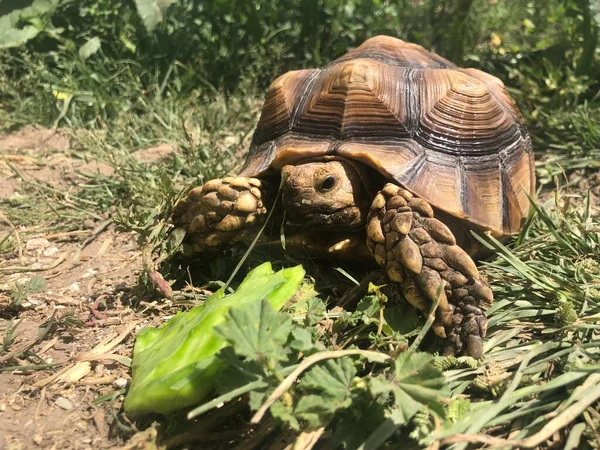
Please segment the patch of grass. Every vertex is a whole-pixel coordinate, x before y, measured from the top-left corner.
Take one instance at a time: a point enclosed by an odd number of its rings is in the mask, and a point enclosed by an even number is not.
[[[78,181],[77,189],[66,192],[48,182],[39,180],[8,160],[3,160],[10,174],[21,181],[18,192],[14,195],[0,200],[0,206],[10,221],[22,225],[45,224],[49,231],[77,230],[85,219],[92,219],[100,223],[108,215],[115,216],[127,228],[148,236],[159,218],[166,218],[177,197],[185,188],[202,184],[209,179],[222,175],[240,163],[260,111],[261,100],[253,91],[231,95],[219,95],[207,100],[192,94],[186,101],[162,100],[146,105],[143,114],[131,111],[123,114],[109,126],[104,125],[88,130],[74,129],[70,131],[71,148],[63,155],[77,163],[90,163],[93,169],[97,161],[111,172],[106,174],[85,172],[65,166],[68,176]],[[144,161],[143,150],[166,144],[170,149],[162,160]],[[47,152],[39,160],[39,168],[45,168],[45,160],[53,155]],[[10,235],[3,236],[2,245],[9,245]],[[154,244],[165,238],[164,233],[154,237]]]
[[[542,184],[546,184],[554,181],[554,177],[577,170],[581,171],[582,175],[600,167],[600,104],[591,102],[579,105],[573,108],[549,112],[542,112],[535,126],[532,130],[534,143],[539,160],[537,164],[538,181]]]
[[[582,429],[587,430],[580,444],[596,448],[599,443],[596,434],[599,424],[596,408],[600,392],[595,400],[586,397],[584,392],[597,392],[600,386],[600,379],[597,375],[600,353],[600,261],[598,257],[600,244],[600,215],[585,202],[583,206],[566,209],[535,206],[535,216],[513,246],[508,247],[493,239],[484,241],[498,254],[497,259],[487,264],[485,272],[495,291],[496,301],[489,311],[490,319],[485,361],[481,367],[449,370],[446,374],[455,395],[470,392],[472,410],[447,430],[433,434],[445,443],[462,442],[456,448],[465,448],[466,443],[479,444],[486,442],[514,447],[545,445],[554,439],[553,434],[558,433],[562,442],[566,442],[570,431],[578,443]],[[487,436],[503,437],[498,440],[487,440],[480,432]],[[517,424],[517,431],[508,438],[509,430]],[[451,437],[457,434],[469,434],[463,438]]]
[[[102,220],[102,211],[97,202],[79,197],[78,193],[67,192],[53,185],[50,181],[40,180],[22,170],[15,164],[8,161],[4,161],[13,177],[20,180],[19,189],[15,194],[8,198],[0,199],[0,207],[5,207],[6,215],[12,222],[22,225],[30,225],[42,222],[49,224],[55,223],[60,225],[60,229],[72,229],[83,221],[82,217]]]

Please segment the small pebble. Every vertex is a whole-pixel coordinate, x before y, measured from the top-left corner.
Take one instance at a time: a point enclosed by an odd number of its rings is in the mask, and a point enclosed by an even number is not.
[[[60,248],[53,246],[45,249],[42,254],[45,256],[52,256],[58,253]]]
[[[239,143],[239,139],[235,136],[228,136],[223,139],[224,146],[230,147]]]
[[[118,388],[125,388],[127,385],[128,381],[124,378],[121,377],[117,379],[112,383]]]
[[[27,241],[26,245],[26,249],[29,250],[42,250],[50,246],[50,242],[47,239],[43,238],[32,238]]]
[[[88,268],[85,273],[80,277],[83,278],[88,278],[94,276],[97,272],[97,271],[91,268]]]
[[[62,409],[66,410],[70,410],[74,409],[74,406],[71,401],[63,397],[58,397],[55,401],[56,406],[60,407]]]
[[[94,221],[90,219],[86,219],[82,224],[84,229],[94,229],[96,225]]]
[[[36,433],[33,437],[32,439],[35,444],[39,446],[41,446],[43,439],[41,435]]]

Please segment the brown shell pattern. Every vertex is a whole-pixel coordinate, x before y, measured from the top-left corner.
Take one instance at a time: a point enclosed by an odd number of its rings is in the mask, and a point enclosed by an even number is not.
[[[280,170],[284,165],[331,155],[343,156],[368,164],[441,210],[490,230],[497,235],[516,233],[520,228],[530,209],[527,194],[534,194],[533,158],[530,140],[517,107],[499,79],[475,69],[462,69],[417,45],[386,36],[377,36],[323,68],[288,72],[274,81],[270,87],[242,175],[257,176],[269,169]]]

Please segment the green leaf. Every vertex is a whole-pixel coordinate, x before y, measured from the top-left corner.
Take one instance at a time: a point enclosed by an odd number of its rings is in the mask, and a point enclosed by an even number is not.
[[[378,324],[379,320],[379,312],[380,306],[379,301],[375,295],[367,295],[360,300],[356,308],[356,310],[350,313],[346,311],[342,311],[337,319],[334,323],[334,332],[340,332],[348,327],[355,326],[360,321],[366,324]]]
[[[286,354],[282,349],[288,338],[293,323],[290,315],[277,313],[266,300],[259,302],[254,303],[242,308],[232,308],[229,313],[227,321],[215,329],[217,335],[231,343],[237,355],[245,357],[249,360],[271,359],[278,360],[285,358]]]
[[[410,419],[420,408],[421,404],[408,395],[395,384],[381,377],[375,377],[368,380],[369,389],[372,395],[376,396],[384,394],[388,395],[393,394],[395,402],[397,406],[396,417],[402,424],[407,423]]]
[[[318,395],[303,395],[300,399],[294,411],[295,416],[307,421],[311,427],[318,427],[327,425],[338,410],[342,410],[351,406],[353,400],[348,396],[342,397],[334,396],[330,396],[326,394]]]
[[[417,334],[420,327],[424,321],[418,315],[415,308],[414,308],[406,302],[401,303],[401,304],[390,307],[386,307],[384,311],[384,318],[386,322],[392,330],[404,335],[411,336]]]
[[[304,326],[312,326],[320,322],[325,317],[326,311],[326,306],[323,300],[317,297],[313,285],[305,284],[302,289],[296,297],[298,300],[291,309],[291,311],[296,320],[304,324]]]
[[[407,423],[404,411],[399,408],[391,413],[369,436],[361,445],[357,447],[357,450],[367,450],[376,449],[386,442],[389,437],[400,427]]]
[[[600,1],[596,0],[593,0],[589,2],[589,4],[590,10],[593,16],[594,20],[595,23],[597,27],[600,27]]]
[[[80,57],[84,60],[88,59],[89,57],[93,55],[99,50],[101,46],[101,42],[98,37],[94,37],[90,39],[84,44],[80,47],[79,52]]]
[[[249,394],[249,407],[254,411],[258,410],[266,400],[268,395],[272,392],[266,388],[262,388],[260,389],[251,391]]]
[[[343,310],[339,314],[338,318],[334,322],[333,326],[333,330],[335,333],[339,333],[347,329],[347,328],[355,326],[358,322],[358,318],[355,312],[351,313],[347,311]]]
[[[295,408],[295,415],[309,422],[311,426],[317,427],[326,425],[337,411],[347,408],[352,404],[352,387],[356,371],[352,359],[348,357],[334,360],[328,360],[312,368],[303,378],[299,386],[300,391],[315,391],[319,395],[303,394]]]
[[[348,357],[327,360],[323,363],[315,366],[303,376],[300,386],[301,388],[310,389],[329,394],[330,396],[344,397],[348,395],[353,381],[356,374],[356,370],[352,359]]]
[[[8,48],[17,47],[36,37],[41,30],[33,26],[25,26],[22,28],[9,28],[3,24],[4,18],[0,18],[0,48]]]
[[[167,239],[166,245],[168,254],[171,255],[178,249],[183,242],[186,234],[185,230],[181,228],[175,228],[169,235]]]
[[[445,417],[445,411],[439,398],[447,396],[447,392],[446,381],[442,373],[434,364],[434,358],[431,354],[419,352],[404,352],[397,358],[395,370],[396,376],[394,380],[397,386],[418,402],[429,407],[441,417]]]
[[[54,10],[61,0],[35,0],[27,2],[29,5],[22,7],[27,4],[21,0],[4,0],[0,2],[0,14],[5,15],[17,15],[21,19],[26,19],[39,16],[54,11]]]
[[[378,322],[379,320],[379,313],[380,305],[377,296],[373,295],[367,295],[361,299],[356,308],[356,314],[360,313],[360,317],[363,322],[367,323]]]
[[[27,290],[34,293],[41,292],[46,287],[47,283],[47,282],[43,277],[39,276],[34,276],[36,277],[31,278],[28,283],[27,286]]]
[[[391,381],[381,377],[371,378],[369,385],[371,391],[374,396],[388,393],[392,394],[398,410],[395,414],[397,419],[406,422],[423,407],[427,406],[440,417],[445,418],[445,411],[440,399],[447,395],[445,379],[441,372],[434,364],[434,357],[430,354],[419,352],[404,352],[397,358],[395,366],[395,376]]]
[[[223,394],[263,378],[264,374],[264,367],[258,361],[242,361],[232,347],[225,347],[219,352],[218,357],[226,366],[215,385],[216,390],[220,393]]]
[[[363,391],[355,391],[352,406],[340,411],[336,416],[336,424],[333,439],[333,448],[357,449],[386,419],[386,408],[382,403],[375,400],[371,397],[370,393],[365,390]]]
[[[7,48],[16,47],[21,45],[36,37],[43,29],[42,21],[34,19],[38,17],[53,13],[57,6],[60,0],[34,0],[25,8],[21,7],[22,2],[2,2],[1,7],[3,15],[0,18],[0,48]],[[21,26],[22,21],[26,23]],[[28,19],[32,22],[27,23]]]
[[[296,351],[301,352],[306,354],[315,348],[315,346],[313,342],[311,333],[307,330],[303,328],[294,328],[291,333],[292,335],[292,339],[290,343],[290,348]]]
[[[152,32],[160,22],[162,22],[165,16],[166,11],[171,4],[175,3],[176,0],[135,0],[137,10],[148,32]]]
[[[294,430],[300,430],[300,425],[298,421],[293,412],[293,409],[291,405],[285,404],[280,400],[279,400],[272,404],[269,409],[273,417],[285,422]]]

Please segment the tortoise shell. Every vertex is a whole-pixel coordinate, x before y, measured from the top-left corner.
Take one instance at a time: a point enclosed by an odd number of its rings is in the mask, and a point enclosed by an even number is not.
[[[341,156],[367,164],[442,211],[487,230],[498,236],[518,232],[531,207],[526,194],[533,194],[535,184],[531,143],[518,108],[499,79],[476,69],[463,69],[417,45],[386,36],[376,36],[329,64],[326,68],[291,71],[277,78],[268,90],[261,116],[241,176],[259,176],[269,170],[279,170],[286,164],[296,164],[305,160]]]

